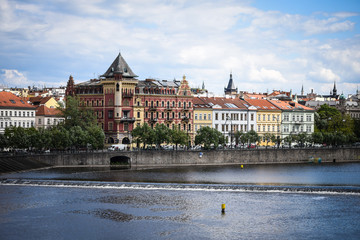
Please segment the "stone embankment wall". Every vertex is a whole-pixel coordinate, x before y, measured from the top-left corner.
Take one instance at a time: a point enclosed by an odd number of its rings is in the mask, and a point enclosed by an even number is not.
[[[15,157],[0,157],[0,172],[8,172],[9,170],[4,171],[1,167],[1,163],[5,161],[8,166],[15,158],[17,163],[22,162],[25,167],[27,162],[31,161],[53,166],[110,166],[110,158],[122,156],[130,159],[132,168],[178,166],[201,165],[245,164],[269,164],[292,163],[303,163],[308,162],[310,157],[317,158],[321,158],[321,162],[360,162],[360,148],[332,148],[328,149],[273,149],[229,150],[207,151],[134,151],[128,152],[124,151],[116,152],[98,152],[67,154],[26,155]],[[31,163],[28,168],[31,168]]]

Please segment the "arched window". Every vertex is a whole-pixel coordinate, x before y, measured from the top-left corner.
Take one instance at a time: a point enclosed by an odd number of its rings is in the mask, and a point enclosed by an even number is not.
[[[181,102],[179,100],[178,105],[178,107],[181,108]]]

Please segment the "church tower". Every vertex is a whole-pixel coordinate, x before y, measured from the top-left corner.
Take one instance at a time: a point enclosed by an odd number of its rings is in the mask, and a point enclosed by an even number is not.
[[[228,84],[226,88],[224,88],[225,95],[236,95],[238,91],[238,90],[239,89],[235,88],[234,83],[232,77],[232,73],[230,73],[230,78]]]

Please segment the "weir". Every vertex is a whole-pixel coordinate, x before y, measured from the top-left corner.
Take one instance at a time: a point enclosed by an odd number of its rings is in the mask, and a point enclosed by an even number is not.
[[[1,167],[5,162],[8,165],[13,163],[19,165],[19,162],[28,167],[24,167],[24,169],[14,169],[13,171],[23,170],[46,166],[109,166],[113,163],[131,165],[131,168],[162,167],[202,165],[266,164],[297,163],[305,163],[312,159],[317,159],[321,158],[321,162],[360,162],[360,148],[309,148],[305,149],[261,149],[221,150],[199,151],[167,151],[163,150],[135,151],[96,152],[72,153],[54,153],[39,155],[5,156],[0,157],[0,172],[8,172],[13,170],[10,166],[6,169]],[[34,162],[41,163],[39,166],[27,165],[29,161]]]

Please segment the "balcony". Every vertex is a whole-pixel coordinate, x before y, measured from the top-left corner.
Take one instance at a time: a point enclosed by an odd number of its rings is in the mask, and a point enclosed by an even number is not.
[[[122,117],[120,120],[120,122],[128,122],[132,123],[135,122],[135,118],[126,117]]]
[[[155,106],[150,106],[149,109],[149,111],[157,111],[157,107]]]
[[[166,118],[165,121],[166,123],[170,123],[174,121],[173,120],[172,118]]]
[[[130,92],[123,92],[122,94],[123,98],[132,98],[134,94]]]
[[[149,121],[149,123],[155,123],[159,120],[156,118],[150,118]]]
[[[166,107],[165,111],[173,111],[173,108],[168,106],[169,107]]]
[[[182,117],[181,121],[184,122],[188,123],[189,122],[189,118],[187,117]]]
[[[191,108],[188,108],[186,107],[181,110],[183,112],[187,112],[191,110]]]

